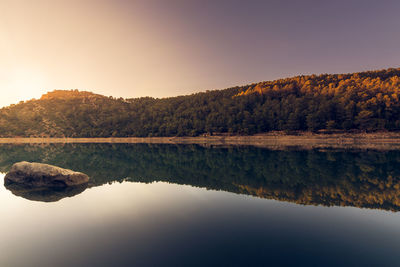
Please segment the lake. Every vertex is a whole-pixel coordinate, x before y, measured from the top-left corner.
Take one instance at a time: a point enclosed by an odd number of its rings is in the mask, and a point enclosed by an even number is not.
[[[30,190],[0,185],[0,205],[2,233],[0,244],[0,266],[295,266],[399,266],[400,228],[400,151],[348,150],[301,150],[294,148],[283,150],[271,150],[256,147],[179,145],[113,144],[81,144],[13,145],[1,144],[0,149],[0,170],[2,179],[13,163],[24,160],[51,164],[85,173],[90,176],[90,183],[85,187],[51,190]]]

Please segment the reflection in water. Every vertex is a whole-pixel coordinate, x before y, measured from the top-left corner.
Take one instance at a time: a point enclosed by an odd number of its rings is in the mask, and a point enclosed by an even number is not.
[[[22,197],[26,199],[34,201],[49,202],[53,202],[58,201],[66,197],[71,197],[81,193],[86,190],[87,184],[80,185],[76,186],[56,187],[49,188],[47,187],[34,187],[24,186],[20,184],[13,183],[6,185],[5,183],[5,188],[11,191],[14,195]]]
[[[399,210],[399,152],[349,151],[274,151],[250,147],[208,148],[197,146],[146,145],[97,145],[87,144],[38,146],[22,145],[0,145],[0,172],[7,172],[13,163],[22,160],[43,162],[87,173],[92,179],[84,193],[52,203],[29,201],[13,195],[0,185],[0,208],[2,231],[0,243],[0,266],[40,266],[44,267],[95,266],[400,266],[397,254],[400,248],[400,213],[379,210]],[[34,200],[54,201],[80,192],[32,191],[25,188],[13,188],[13,193]],[[344,205],[375,208],[371,209],[295,205],[289,202],[318,205]],[[247,193],[261,198],[246,197]],[[282,201],[270,201],[262,198],[277,199]]]
[[[46,163],[86,173],[91,177],[89,187],[97,186],[107,183],[127,181],[149,183],[157,181],[188,185],[251,195],[266,198],[293,202],[301,204],[349,206],[375,208],[396,211],[400,210],[400,151],[379,152],[375,151],[318,151],[314,150],[304,151],[273,151],[261,148],[247,147],[208,148],[192,145],[102,144],[54,144],[45,146],[33,145],[0,145],[0,171],[7,172],[13,163],[24,160]],[[70,192],[55,192],[54,196],[46,192],[32,192],[11,190],[14,194],[34,200],[54,201],[66,196],[71,196],[84,190]]]

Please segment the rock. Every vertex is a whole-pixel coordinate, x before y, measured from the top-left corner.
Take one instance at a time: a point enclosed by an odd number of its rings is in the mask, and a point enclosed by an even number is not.
[[[5,178],[5,185],[15,183],[31,187],[48,187],[53,188],[74,186],[88,183],[89,178],[86,174],[46,164],[38,163],[32,163],[24,161],[16,163],[12,166],[10,171],[6,174]]]

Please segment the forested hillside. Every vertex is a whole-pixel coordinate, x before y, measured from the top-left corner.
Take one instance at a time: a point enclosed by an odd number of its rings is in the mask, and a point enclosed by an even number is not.
[[[389,69],[385,70],[348,74],[297,76],[297,77],[259,83],[222,90],[208,91],[185,96],[158,99],[149,97],[129,99],[107,97],[96,94],[74,90],[66,91],[57,90],[43,95],[41,99],[28,101],[0,109],[0,137],[37,137],[41,136],[60,137],[159,136],[195,136],[205,134],[225,133],[232,134],[253,134],[275,130],[302,131],[335,130],[361,130],[366,131],[387,130],[391,131],[400,130],[400,106],[399,102],[400,80],[400,69]]]

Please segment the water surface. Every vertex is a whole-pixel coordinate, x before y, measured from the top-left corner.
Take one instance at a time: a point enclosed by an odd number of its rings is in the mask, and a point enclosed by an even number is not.
[[[398,214],[400,207],[400,151],[381,152],[371,151],[332,151],[302,150],[276,151],[250,147],[208,147],[181,145],[68,144],[64,145],[0,145],[0,170],[5,174],[14,162],[25,160],[48,163],[86,173],[92,178],[88,188],[72,192],[24,192],[0,187],[0,208],[3,232],[0,244],[0,266],[167,266],[304,265],[347,265],[394,266],[400,264],[396,253],[400,248],[400,218]]]

